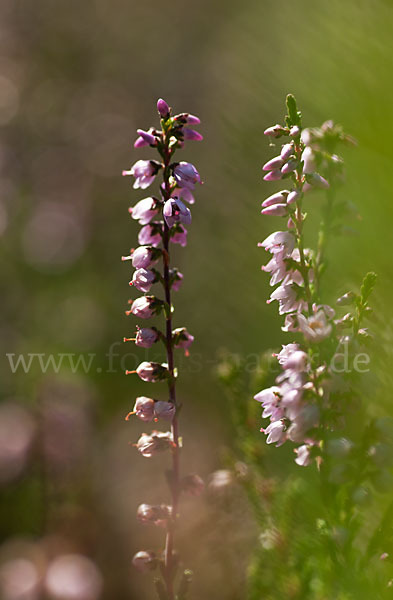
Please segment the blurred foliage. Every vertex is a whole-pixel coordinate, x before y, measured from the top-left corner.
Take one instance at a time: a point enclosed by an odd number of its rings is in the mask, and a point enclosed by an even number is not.
[[[269,281],[260,274],[261,250],[255,245],[274,228],[274,218],[257,218],[267,187],[262,185],[260,167],[271,154],[262,132],[279,115],[286,91],[294,92],[309,125],[331,117],[359,140],[357,150],[346,150],[347,182],[342,195],[356,204],[363,219],[354,223],[357,234],[337,241],[332,249],[325,287],[343,293],[369,269],[380,275],[375,311],[384,331],[378,358],[385,367],[379,371],[384,394],[370,393],[370,411],[391,414],[391,256],[388,249],[393,213],[391,194],[392,53],[390,53],[393,7],[389,0],[297,1],[258,0],[162,4],[120,0],[2,0],[0,7],[0,220],[3,291],[0,323],[3,361],[2,392],[5,406],[24,410],[23,415],[8,411],[2,432],[13,432],[24,450],[2,483],[1,535],[9,544],[15,536],[64,540],[45,549],[47,557],[66,551],[91,556],[104,575],[104,598],[151,597],[143,577],[132,572],[129,564],[136,549],[155,544],[158,535],[135,524],[135,509],[140,502],[166,501],[162,472],[166,460],[147,464],[127,446],[138,436],[139,425],[122,420],[145,385],[122,375],[146,356],[119,341],[135,329],[122,312],[129,296],[129,269],[118,259],[135,244],[137,226],[130,222],[127,207],[141,198],[119,173],[148,151],[136,152],[132,148],[136,128],[151,125],[156,98],[165,97],[177,111],[189,111],[202,117],[205,142],[199,146],[188,144],[183,156],[197,165],[205,181],[194,208],[188,248],[177,251],[178,265],[186,279],[177,297],[175,326],[185,325],[196,338],[191,359],[179,358],[184,468],[204,475],[219,466],[222,446],[236,443],[229,421],[227,402],[212,373],[218,346],[252,358],[283,340],[276,337],[280,321],[265,303]],[[191,597],[239,598],[245,561],[256,539],[249,521],[244,529],[240,507],[223,527],[211,506],[193,501],[184,507],[179,545],[195,575]],[[12,374],[6,353],[94,353],[93,367],[86,373],[81,366],[75,375],[65,360],[57,375],[51,367],[44,374],[37,364],[27,373]],[[283,452],[266,454],[256,406],[247,417],[257,437],[247,452],[248,459],[267,466],[269,478],[290,462]],[[294,565],[280,584],[281,598],[300,586]],[[234,546],[242,560],[227,560],[223,543],[237,531],[240,538]],[[296,480],[284,491],[287,498],[303,496]],[[282,516],[290,521],[308,516],[305,504],[299,514]],[[243,390],[236,398],[243,407],[248,396]]]

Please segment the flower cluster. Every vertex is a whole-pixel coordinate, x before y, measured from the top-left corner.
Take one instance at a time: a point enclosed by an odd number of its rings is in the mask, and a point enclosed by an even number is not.
[[[124,338],[124,341],[133,341],[138,347],[149,348],[160,341],[164,344],[166,352],[166,363],[144,361],[133,371],[126,371],[126,374],[136,373],[142,381],[153,383],[167,381],[169,396],[168,400],[158,400],[143,396],[137,398],[132,412],[127,415],[126,419],[133,415],[145,423],[162,420],[171,423],[170,431],[152,431],[141,435],[135,446],[143,457],[149,458],[161,452],[172,451],[172,469],[168,476],[172,505],[153,506],[143,503],[136,512],[140,522],[160,525],[166,529],[166,543],[162,561],[152,552],[143,550],[135,554],[133,565],[142,572],[160,566],[164,582],[158,582],[159,589],[164,586],[166,599],[173,600],[176,563],[173,545],[173,535],[180,493],[187,489],[179,473],[179,459],[180,439],[178,429],[176,390],[177,371],[174,361],[174,349],[182,348],[188,355],[188,349],[195,339],[184,327],[172,329],[173,306],[171,293],[179,290],[184,276],[170,264],[171,244],[187,245],[187,229],[192,219],[189,205],[194,204],[194,192],[196,185],[202,183],[196,167],[189,162],[174,162],[173,157],[176,150],[183,147],[185,140],[202,140],[201,134],[189,127],[200,123],[199,118],[187,113],[173,115],[166,101],[159,99],[157,105],[161,125],[160,129],[137,130],[138,136],[134,144],[135,148],[149,146],[158,152],[158,160],[139,160],[123,174],[134,178],[133,188],[144,190],[152,184],[158,175],[162,175],[158,195],[142,199],[129,209],[130,216],[142,225],[138,237],[139,246],[122,259],[130,262],[135,270],[129,284],[144,295],[129,301],[130,307],[125,313],[146,320],[163,313],[165,320],[165,330],[161,331],[156,327],[137,327],[135,337]],[[162,299],[150,293],[154,284],[160,284],[164,290]],[[197,482],[200,488],[200,477]],[[162,269],[158,267],[161,261]]]
[[[283,331],[301,335],[301,342],[286,344],[277,356],[283,372],[276,379],[277,385],[259,392],[254,398],[263,405],[263,418],[270,418],[270,424],[261,430],[267,435],[267,443],[274,443],[278,446],[289,440],[300,446],[295,449],[298,465],[309,465],[311,456],[321,456],[326,431],[331,428],[340,411],[335,405],[330,392],[334,381],[337,386],[335,354],[347,344],[353,349],[362,336],[360,321],[367,311],[368,288],[372,289],[374,278],[370,274],[359,297],[352,293],[338,300],[339,305],[354,303],[356,312],[335,320],[335,309],[320,301],[320,281],[324,266],[324,257],[327,241],[332,231],[335,214],[333,203],[333,188],[343,179],[343,161],[334,151],[339,141],[353,142],[351,138],[343,133],[341,128],[328,121],[321,128],[303,129],[299,112],[294,97],[290,95],[286,98],[288,112],[285,125],[276,125],[267,129],[264,134],[274,139],[287,138],[278,155],[263,165],[266,181],[287,180],[287,189],[276,192],[262,202],[262,214],[285,217],[287,221],[285,230],[272,233],[260,244],[272,257],[261,269],[270,274],[270,286],[276,286],[267,303],[278,301],[280,315],[285,315]],[[327,200],[316,251],[305,247],[303,226],[306,216],[303,212],[303,202],[310,192],[317,189],[326,189]],[[343,329],[352,328],[351,334],[343,335]]]

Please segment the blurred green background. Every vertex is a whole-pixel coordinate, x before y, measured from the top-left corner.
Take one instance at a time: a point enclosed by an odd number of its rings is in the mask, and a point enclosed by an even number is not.
[[[380,275],[375,301],[389,344],[392,327],[392,173],[393,3],[389,0],[212,1],[159,3],[128,0],[2,0],[0,6],[0,221],[3,292],[1,296],[2,390],[1,522],[2,554],[16,556],[15,544],[39,552],[32,540],[42,537],[48,557],[64,551],[89,555],[104,575],[104,598],[150,598],[151,585],[129,567],[134,551],[156,543],[162,533],[135,524],[135,509],[140,502],[166,501],[164,473],[167,457],[153,461],[143,459],[130,446],[144,429],[140,421],[123,422],[137,394],[161,394],[165,391],[122,375],[145,358],[145,352],[119,342],[134,331],[135,320],[123,315],[129,294],[130,267],[119,260],[136,244],[137,228],[126,209],[148,194],[133,191],[130,180],[119,175],[139,158],[152,157],[150,149],[134,150],[135,129],[157,124],[156,99],[163,96],[177,112],[187,111],[202,117],[203,144],[188,143],[178,156],[197,165],[205,184],[198,191],[187,248],[174,247],[174,262],[186,276],[176,299],[175,326],[186,326],[196,338],[189,360],[178,354],[180,396],[185,405],[181,416],[184,470],[196,470],[204,477],[219,467],[223,446],[231,444],[228,410],[214,372],[220,347],[248,356],[251,370],[260,351],[279,345],[284,339],[275,307],[266,305],[268,278],[259,271],[266,257],[256,244],[281,225],[280,219],[260,216],[260,202],[276,188],[262,181],[261,166],[272,154],[262,130],[282,120],[286,92],[295,93],[306,126],[317,126],[330,117],[358,140],[358,147],[345,149],[347,181],[340,194],[357,205],[362,218],[349,224],[357,231],[336,241],[331,248],[326,301],[330,302],[372,269]],[[186,501],[179,542],[186,564],[198,573],[192,597],[241,598],[244,566],[253,542],[253,524],[240,503],[221,526],[212,508],[199,500]],[[58,373],[37,368],[12,373],[6,353],[95,354],[92,369],[73,373],[66,360]],[[318,211],[324,195],[310,197],[308,211]],[[233,545],[230,557],[225,555],[226,535]],[[8,465],[10,451],[16,464]]]

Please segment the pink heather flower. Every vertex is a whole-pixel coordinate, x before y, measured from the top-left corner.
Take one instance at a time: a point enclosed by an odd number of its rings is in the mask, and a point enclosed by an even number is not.
[[[152,224],[148,224],[142,227],[139,233],[138,238],[138,243],[141,245],[151,245],[156,248],[161,242],[162,237],[161,236],[162,226],[158,223],[154,223]]]
[[[183,124],[191,124],[196,125],[200,124],[200,120],[198,116],[192,115],[188,113],[183,113],[176,115],[174,118],[175,121],[179,121]]]
[[[158,563],[156,556],[153,552],[144,551],[140,551],[135,554],[132,560],[133,566],[139,571],[143,573],[150,571],[155,569]]]
[[[153,296],[143,296],[136,299],[132,302],[131,308],[129,312],[127,310],[127,314],[131,313],[137,317],[145,319],[151,318],[154,315],[161,309],[162,303]]]
[[[278,156],[271,159],[263,165],[262,170],[265,171],[272,171],[280,169],[284,163],[284,161],[281,156]]]
[[[287,314],[285,317],[284,326],[281,327],[282,331],[287,332],[295,332],[299,331],[298,323],[297,318],[297,314]]]
[[[295,137],[299,136],[300,132],[300,128],[298,126],[294,126],[292,127],[291,128],[289,134],[291,137]]]
[[[163,210],[163,215],[168,227],[172,227],[175,223],[179,223],[190,224],[192,219],[191,216],[191,212],[183,203],[180,199],[171,198],[165,202]]]
[[[149,131],[145,131],[141,129],[138,129],[137,132],[140,138],[141,137],[148,145],[152,146],[156,146],[157,144],[157,140],[155,136],[151,133]]]
[[[134,189],[138,189],[139,188],[144,189],[150,186],[154,180],[156,176],[158,171],[161,167],[161,164],[155,161],[149,160],[138,160],[132,167],[129,171],[123,171],[123,176],[131,175],[135,177],[135,181],[133,185]]]
[[[137,269],[142,268],[147,268],[153,265],[157,261],[161,254],[161,252],[152,247],[146,246],[140,246],[134,250],[131,256],[132,266]]]
[[[288,159],[291,155],[292,154],[294,149],[293,147],[293,143],[292,142],[284,145],[283,144],[281,151],[280,156],[284,161]]]
[[[318,305],[314,303],[313,302],[312,309],[315,315],[319,310],[325,311],[324,312],[326,316],[329,320],[333,319],[335,315],[335,310],[330,306],[325,304],[323,305]]]
[[[174,167],[173,173],[177,184],[180,188],[186,188],[190,190],[194,189],[196,183],[201,183],[200,175],[195,167],[190,163],[182,161]]]
[[[299,309],[305,305],[304,301],[297,298],[297,294],[294,288],[290,283],[286,285],[280,285],[277,289],[273,291],[267,303],[269,303],[275,300],[279,301],[279,314],[282,315],[289,312],[293,312]]]
[[[133,410],[133,412],[136,416],[136,417],[145,422],[149,422],[153,420],[154,416],[154,407],[155,403],[153,399],[146,397],[137,397]]]
[[[171,230],[171,235],[170,240],[172,243],[176,243],[183,247],[187,246],[187,231],[184,226],[180,225],[181,224],[176,224]]]
[[[285,278],[287,274],[287,268],[285,262],[281,259],[280,255],[274,255],[272,259],[265,265],[261,267],[262,270],[271,274],[270,285],[274,286]]]
[[[273,386],[263,390],[254,396],[255,400],[261,403],[264,409],[262,416],[264,418],[271,417],[273,422],[281,419],[284,415],[284,411],[280,404],[281,395],[280,394],[280,388],[277,386]]]
[[[140,148],[145,147],[149,145],[148,143],[143,137],[139,136],[135,141],[134,144],[134,148]]]
[[[282,257],[287,256],[291,254],[295,246],[295,237],[291,233],[287,232],[282,232],[278,231],[280,232],[275,232],[269,235],[263,242],[258,245],[262,246],[266,250],[273,254],[281,254]]]
[[[130,284],[140,291],[147,293],[150,291],[152,285],[156,280],[156,275],[151,271],[147,270],[143,268],[139,268],[134,272],[132,280]]]
[[[278,447],[285,443],[287,438],[286,433],[286,429],[284,421],[282,419],[271,423],[264,431],[265,434],[268,435],[266,442],[267,444],[276,443],[277,448]]]
[[[157,108],[158,112],[161,117],[161,118],[165,119],[169,118],[170,114],[170,108],[166,101],[160,98],[157,102]]]
[[[194,337],[188,332],[186,328],[178,328],[173,330],[172,334],[174,343],[174,347],[178,349],[182,347],[185,351],[185,354],[188,355],[188,349],[194,341]]]
[[[158,214],[159,210],[159,205],[157,201],[153,198],[149,197],[141,200],[133,207],[129,209],[129,211],[133,219],[138,220],[141,225],[146,225]]]
[[[331,324],[327,322],[326,316],[324,310],[319,310],[318,312],[308,318],[301,314],[298,315],[298,321],[299,327],[305,337],[308,341],[317,343],[323,340],[330,335],[332,328]]]
[[[172,402],[162,401],[156,401],[154,409],[154,414],[155,418],[170,421],[172,421],[175,415],[176,411],[176,407]]]
[[[301,194],[299,191],[295,190],[290,192],[287,198],[287,203],[288,205],[292,204],[296,202],[301,198]]]
[[[317,169],[316,163],[315,160],[315,156],[313,150],[310,146],[306,146],[302,154],[301,159],[303,163],[303,173],[308,174],[314,173]]]
[[[272,195],[265,199],[262,203],[262,208],[265,208],[275,204],[285,203],[289,192],[288,190],[283,190],[281,191],[276,193]]]
[[[264,131],[264,135],[277,138],[286,133],[285,129],[281,126],[281,125],[277,124],[268,128]]]
[[[183,135],[185,140],[203,141],[203,136],[198,132],[194,130],[186,128],[184,128],[183,131]]]
[[[136,373],[140,378],[142,380],[146,382],[156,382],[164,380],[168,377],[168,370],[166,365],[154,362],[143,361],[136,369]]]
[[[177,271],[172,270],[173,272],[173,276],[171,273],[172,286],[172,290],[177,292],[180,288],[184,277],[182,273],[176,270]]]
[[[296,170],[296,169],[298,166],[298,161],[295,159],[291,159],[282,166],[281,173],[283,174],[287,174],[291,173]]]
[[[297,456],[295,460],[296,464],[300,466],[309,466],[311,462],[310,455],[310,450],[309,446],[305,445],[303,445],[294,450],[296,451]]]
[[[171,507],[167,505],[155,505],[141,504],[137,510],[137,518],[141,523],[146,524],[152,524],[160,526],[166,526],[167,521],[171,517],[172,511]]]
[[[195,199],[191,191],[187,188],[178,188],[180,189],[175,188],[175,189],[172,193],[172,197],[176,198],[179,197],[183,199],[185,201],[190,204],[194,204],[195,200]]]
[[[282,350],[276,355],[275,355],[279,363],[282,367],[283,369],[287,369],[286,364],[291,355],[292,355],[299,350],[299,348],[298,344],[294,343],[288,343],[290,344],[286,344],[282,345]]]
[[[262,209],[261,213],[264,215],[277,216],[283,216],[287,214],[287,205],[285,204],[275,204]]]
[[[135,340],[135,345],[139,347],[148,348],[152,347],[159,339],[159,334],[155,328],[140,328],[138,327]]]
[[[264,176],[263,179],[268,182],[273,181],[281,180],[282,176],[281,172],[277,170],[278,171],[271,171]]]
[[[152,431],[151,434],[143,433],[139,439],[136,445],[138,451],[145,457],[150,457],[159,452],[165,451],[171,447],[173,443],[172,435],[170,431],[166,432]]]

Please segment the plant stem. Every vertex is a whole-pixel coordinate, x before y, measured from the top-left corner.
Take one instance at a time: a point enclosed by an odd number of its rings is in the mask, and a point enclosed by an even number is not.
[[[172,470],[169,482],[170,489],[172,497],[172,518],[168,521],[166,539],[164,558],[164,575],[168,600],[174,600],[174,584],[175,569],[173,549],[174,549],[174,533],[178,503],[180,493],[179,470],[179,444],[178,421],[176,413],[172,422],[171,429],[173,441],[172,456]],[[169,400],[177,409],[176,396],[176,390],[174,358],[172,335],[171,299],[170,278],[169,229],[165,221],[164,223],[163,240],[163,265],[164,269],[163,276],[163,283],[165,295],[165,300],[168,306],[168,310],[166,314],[166,332],[165,334],[166,342],[167,361],[169,374],[168,384],[169,390]],[[168,147],[168,142],[165,136],[164,161],[164,199],[166,200],[170,197],[169,168],[171,153]]]

